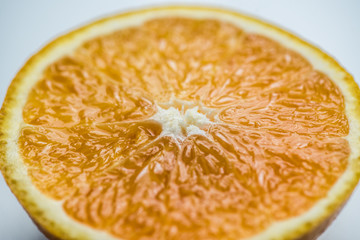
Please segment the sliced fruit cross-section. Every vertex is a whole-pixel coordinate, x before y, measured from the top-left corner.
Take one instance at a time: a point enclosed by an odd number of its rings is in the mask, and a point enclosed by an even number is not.
[[[114,24],[122,18],[108,19],[75,32],[74,45],[60,41],[46,50],[50,53],[59,46],[69,50],[53,59],[39,56],[43,62],[41,74],[27,88],[27,98],[12,108],[11,99],[17,92],[12,90],[5,104],[1,128],[3,132],[4,173],[15,193],[20,189],[29,193],[24,197],[18,196],[31,215],[48,233],[60,238],[73,239],[99,239],[108,238],[131,239],[240,239],[253,237],[267,240],[272,237],[291,238],[318,234],[316,227],[331,216],[349,195],[357,180],[355,167],[358,156],[353,146],[360,141],[355,130],[360,118],[352,112],[360,94],[348,74],[330,59],[325,58],[315,49],[277,29],[243,16],[220,11],[194,8],[163,9],[135,13],[123,16],[128,23],[137,19],[135,24],[124,27]],[[26,177],[22,178],[11,172],[13,167],[9,155],[14,151]],[[35,196],[41,196],[45,206],[56,206],[54,210],[45,214]],[[16,127],[9,122],[17,110],[23,117]],[[15,145],[10,145],[11,131],[17,132]],[[17,84],[23,84],[21,75],[10,88],[17,89]],[[314,62],[325,62],[319,69],[314,66]],[[95,29],[110,29],[102,32],[94,35]],[[18,186],[17,181],[26,183],[23,188]],[[163,17],[155,17],[157,12]]]

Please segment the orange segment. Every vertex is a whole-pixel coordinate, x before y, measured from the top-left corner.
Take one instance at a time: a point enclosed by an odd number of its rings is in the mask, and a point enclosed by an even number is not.
[[[308,210],[327,193],[348,166],[348,159],[351,151],[347,140],[343,139],[350,131],[342,93],[329,77],[317,71],[300,55],[263,36],[246,32],[231,24],[215,20],[198,20],[182,18],[164,18],[149,21],[139,26],[121,30],[87,41],[72,54],[62,58],[49,66],[41,79],[32,89],[23,111],[24,122],[28,125],[22,129],[19,141],[20,152],[33,182],[44,193],[54,199],[63,201],[63,208],[67,215],[84,224],[124,239],[240,239],[258,234],[276,222],[298,216]],[[157,118],[160,109],[169,115]],[[178,111],[178,116],[170,115],[171,111]]]
[[[24,108],[23,115],[25,123],[54,127],[70,127],[79,123],[104,122],[115,122],[127,120],[136,120],[148,118],[157,110],[153,103],[139,92],[133,89],[130,90],[108,78],[104,77],[97,69],[93,69],[83,62],[74,58],[66,57],[51,65],[45,73],[43,78],[32,91]]]
[[[121,164],[128,156],[133,154],[144,146],[158,137],[161,131],[161,127],[158,123],[151,122],[129,123],[99,124],[95,126],[79,125],[66,129],[60,129],[37,127],[27,127],[23,129],[19,141],[20,148],[24,157],[25,161],[29,168],[29,173],[38,188],[55,198],[60,199],[70,196],[76,190],[93,181],[94,176],[104,171],[114,165]]]
[[[241,102],[236,105],[224,109],[219,115],[219,119],[224,122],[233,125],[239,125],[246,127],[266,130],[273,133],[286,134],[295,133],[303,135],[314,135],[345,137],[349,132],[349,127],[347,118],[344,111],[344,102],[336,87],[324,78],[317,78],[312,75],[311,81],[298,83],[289,87],[285,87],[279,88],[263,96],[258,96]]]
[[[104,229],[116,235],[132,239],[147,235],[155,237],[161,237],[157,234],[166,234],[166,232],[160,233],[166,226],[161,226],[167,224],[167,210],[170,206],[170,199],[176,197],[171,190],[175,185],[173,176],[177,158],[178,147],[172,138],[162,138],[130,155],[120,164],[99,174],[94,180],[84,188],[79,188],[77,192],[63,204],[65,211],[76,219],[98,228]]]

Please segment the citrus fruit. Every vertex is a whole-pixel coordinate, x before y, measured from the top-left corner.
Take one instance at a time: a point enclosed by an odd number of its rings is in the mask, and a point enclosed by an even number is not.
[[[32,57],[15,77],[9,89],[2,108],[1,129],[1,169],[9,186],[34,221],[50,238],[67,239],[311,239],[319,235],[336,215],[352,192],[359,178],[359,151],[360,131],[359,90],[353,79],[338,63],[315,47],[278,28],[258,20],[229,11],[199,7],[166,7],[136,11],[103,19],[58,38]]]

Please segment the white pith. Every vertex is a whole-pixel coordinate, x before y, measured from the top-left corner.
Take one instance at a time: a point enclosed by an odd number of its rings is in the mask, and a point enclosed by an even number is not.
[[[116,30],[138,25],[152,18],[175,16],[198,18],[210,18],[229,22],[249,32],[255,32],[269,37],[279,42],[288,48],[299,52],[318,70],[328,75],[338,86],[343,93],[346,105],[346,115],[351,116],[358,110],[356,105],[357,99],[350,93],[350,87],[344,82],[345,74],[337,69],[332,62],[323,60],[322,55],[303,43],[265,25],[245,17],[208,9],[190,9],[181,8],[177,9],[159,9],[127,16],[120,18],[116,17],[83,30],[72,36],[65,42],[55,45],[40,58],[36,58],[31,69],[22,80],[14,95],[16,99],[9,107],[10,111],[3,124],[6,130],[4,134],[7,138],[6,155],[7,167],[14,169],[12,173],[12,180],[19,182],[28,202],[32,202],[46,219],[50,219],[58,224],[60,229],[72,239],[115,239],[115,237],[75,221],[65,214],[61,207],[61,202],[52,199],[43,194],[33,185],[19,154],[17,143],[20,131],[23,125],[22,110],[32,86],[40,79],[44,70],[48,64],[71,52],[85,41],[102,34],[108,34]],[[275,223],[265,231],[251,239],[276,239],[299,228],[300,225],[304,225],[326,212],[339,195],[347,191],[346,186],[355,177],[351,166],[356,164],[356,159],[360,154],[360,123],[349,117],[350,132],[346,138],[349,142],[352,150],[349,160],[349,165],[346,171],[329,192],[327,197],[317,203],[305,214],[282,222]],[[164,114],[158,116],[159,123],[162,117],[173,116],[167,109]],[[194,126],[200,129],[200,120],[186,126]],[[197,119],[197,115],[190,112],[188,117]],[[37,221],[41,222],[40,217],[36,218],[35,212],[31,212]],[[180,116],[187,121],[185,116]],[[189,133],[194,134],[189,128]],[[168,133],[173,133],[170,129]],[[163,129],[163,134],[167,133]]]
[[[186,110],[179,110],[174,107],[170,107],[167,109],[158,106],[158,112],[150,118],[158,122],[162,125],[162,131],[161,136],[169,136],[173,138],[178,141],[183,141],[187,137],[193,135],[201,135],[206,136],[206,132],[202,128],[207,125],[214,124],[214,122],[210,121],[205,114],[199,112],[199,107],[197,106],[190,108]]]

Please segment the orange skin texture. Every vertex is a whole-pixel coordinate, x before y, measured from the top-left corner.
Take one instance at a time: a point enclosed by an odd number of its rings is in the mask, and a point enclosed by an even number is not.
[[[55,199],[64,200],[63,208],[69,216],[83,223],[126,239],[217,239],[222,238],[235,239],[249,237],[261,232],[275,222],[302,214],[326,194],[346,168],[350,150],[345,137],[349,131],[342,94],[327,76],[313,69],[303,57],[262,36],[246,33],[233,25],[212,20],[194,20],[178,18],[150,20],[141,26],[118,31],[89,41],[80,47],[73,55],[62,58],[48,67],[42,80],[32,89],[23,113],[24,120],[29,126],[23,128],[19,141],[22,156],[35,185],[44,193]],[[157,112],[156,104],[163,105],[173,97],[215,110],[220,122],[202,127],[207,136],[189,136],[179,144],[171,137],[160,137],[162,126],[149,118]]]

